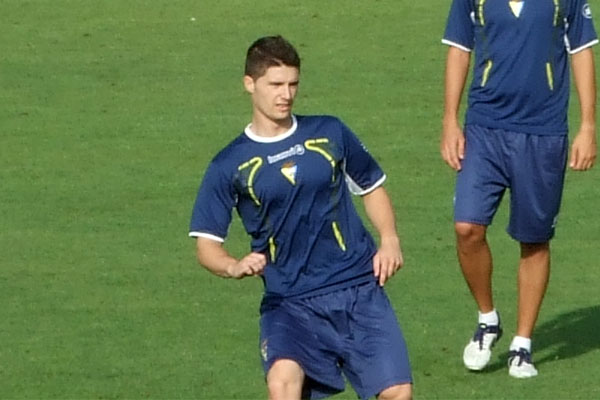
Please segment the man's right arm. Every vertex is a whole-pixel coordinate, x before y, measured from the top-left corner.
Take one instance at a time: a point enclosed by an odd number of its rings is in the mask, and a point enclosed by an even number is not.
[[[446,63],[445,84],[445,102],[443,124],[440,146],[440,150],[443,160],[452,168],[456,170],[461,170],[461,162],[464,157],[464,136],[458,120],[458,113],[461,99],[467,77],[470,60],[470,52],[466,51],[454,46],[449,46]]]
[[[250,253],[239,260],[231,256],[223,247],[222,243],[214,240],[202,237],[197,237],[197,256],[199,263],[215,275],[226,278],[234,278],[239,279],[248,276],[261,275],[266,264],[266,255],[259,253]]]

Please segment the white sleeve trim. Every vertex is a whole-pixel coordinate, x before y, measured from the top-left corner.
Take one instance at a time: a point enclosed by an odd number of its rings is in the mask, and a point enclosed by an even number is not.
[[[349,175],[345,174],[345,179],[349,189],[352,194],[362,196],[367,194],[373,191],[380,186],[381,186],[386,179],[385,173],[377,182],[367,189],[363,189],[351,179]]]
[[[599,41],[600,40],[596,39],[581,46],[576,49],[571,50],[568,52],[572,55],[579,52],[584,50],[590,47],[599,43]]]
[[[216,241],[222,243],[224,242],[224,238],[222,238],[218,236],[202,232],[192,231],[190,232],[189,233],[189,237],[193,237],[198,238],[200,237],[205,238]]]
[[[470,49],[464,46],[446,39],[442,39],[442,42],[443,44],[458,48],[464,51],[468,52],[472,52],[472,49]]]

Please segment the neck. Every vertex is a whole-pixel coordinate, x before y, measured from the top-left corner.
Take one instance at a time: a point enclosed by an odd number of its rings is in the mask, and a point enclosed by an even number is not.
[[[252,121],[250,127],[253,133],[259,136],[268,137],[274,137],[284,133],[288,131],[292,127],[293,123],[291,115],[281,120],[273,120],[265,118],[261,115],[253,115]]]

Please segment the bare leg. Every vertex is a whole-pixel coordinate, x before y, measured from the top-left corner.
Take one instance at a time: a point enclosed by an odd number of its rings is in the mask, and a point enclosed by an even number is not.
[[[519,301],[518,306],[518,316],[517,335],[523,337],[530,338],[532,334],[546,290],[549,278],[550,270],[550,252],[549,243],[530,244],[521,243],[521,255],[519,267],[518,282]]]
[[[276,361],[270,369],[267,375],[267,383],[270,400],[301,400],[302,388],[305,374],[299,364],[292,360],[288,359],[281,359]]]
[[[454,224],[457,240],[457,252],[463,275],[476,302],[480,311],[484,313],[494,310],[492,291],[492,256],[486,238],[486,226],[470,223],[458,222]]]

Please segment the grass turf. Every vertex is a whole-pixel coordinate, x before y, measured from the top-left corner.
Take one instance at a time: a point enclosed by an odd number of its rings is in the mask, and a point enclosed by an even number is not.
[[[388,291],[403,327],[411,355],[417,399],[538,398],[595,398],[600,392],[593,373],[600,359],[600,344],[595,338],[600,325],[598,247],[598,168],[585,174],[568,172],[562,212],[553,252],[553,275],[533,342],[540,377],[520,382],[508,377],[503,360],[515,325],[517,245],[502,231],[508,215],[504,204],[488,234],[495,257],[495,293],[509,339],[500,342],[488,372],[475,374],[464,371],[459,354],[474,326],[475,308],[459,272],[454,253],[451,214],[453,175],[438,156],[445,48],[439,44],[449,3],[445,1],[410,2],[383,0],[362,3],[269,1],[75,1],[4,1],[0,18],[0,103],[0,219],[2,223],[0,270],[0,398],[241,398],[266,398],[257,345],[259,280],[226,281],[212,276],[196,266],[192,241],[186,238],[189,215],[199,180],[211,156],[239,132],[250,118],[249,102],[241,87],[243,56],[248,45],[259,36],[281,32],[296,45],[303,59],[302,83],[295,110],[299,113],[325,113],[338,115],[357,132],[388,173],[387,187],[395,202],[407,267],[388,284]],[[243,254],[249,246],[238,221],[232,228],[227,247],[235,254]],[[577,100],[573,100],[572,127],[577,127]],[[350,387],[339,399],[356,398]]]

